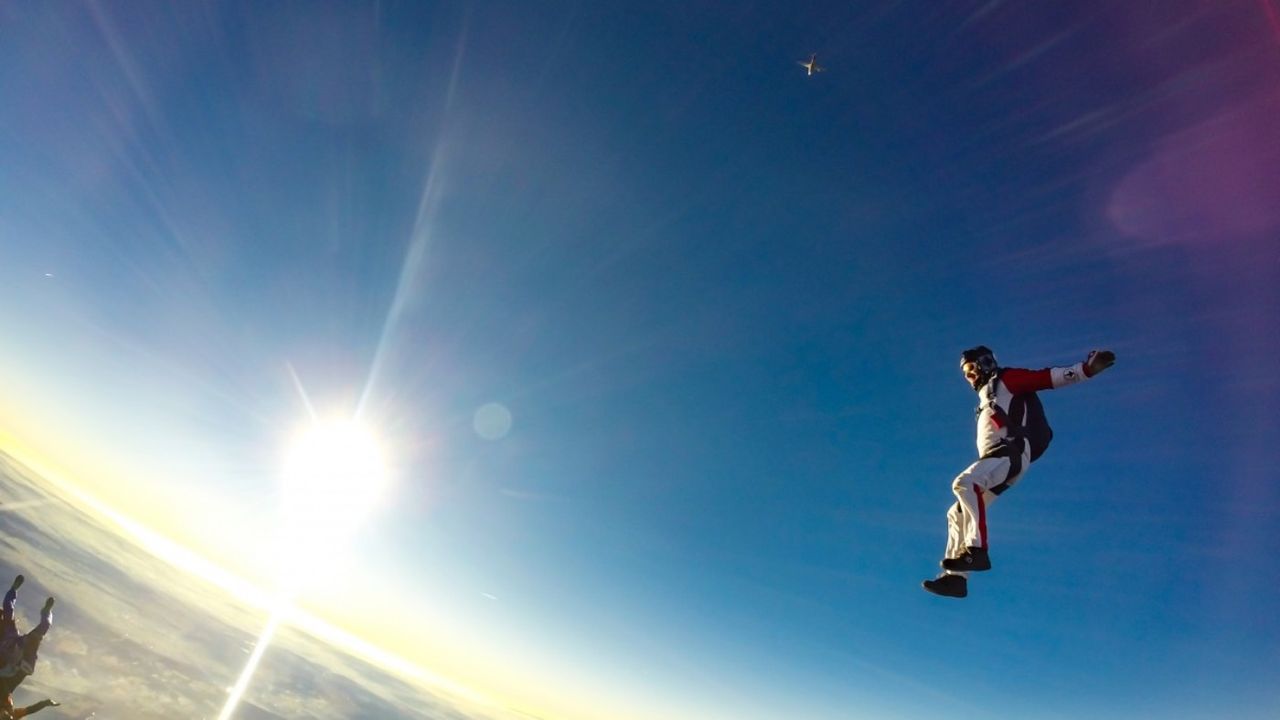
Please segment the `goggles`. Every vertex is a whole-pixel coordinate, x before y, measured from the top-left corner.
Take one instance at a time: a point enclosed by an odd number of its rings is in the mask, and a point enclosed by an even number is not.
[[[961,367],[962,373],[967,374],[973,373],[978,374],[984,372],[993,370],[995,367],[994,359],[988,356],[975,360],[962,362]]]

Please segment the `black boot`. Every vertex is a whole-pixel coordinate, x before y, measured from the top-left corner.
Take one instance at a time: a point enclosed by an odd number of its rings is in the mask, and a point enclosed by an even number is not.
[[[935,579],[923,581],[922,585],[925,590],[936,595],[959,598],[967,597],[967,580],[963,575],[943,574]]]
[[[992,568],[987,549],[979,547],[969,547],[957,558],[948,558],[943,560],[941,564],[944,569],[954,571],[984,571]]]

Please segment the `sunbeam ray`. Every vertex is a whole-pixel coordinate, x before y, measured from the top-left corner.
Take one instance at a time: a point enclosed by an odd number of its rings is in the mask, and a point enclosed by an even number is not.
[[[432,235],[432,225],[439,206],[442,190],[441,174],[447,153],[447,143],[442,136],[437,142],[427,171],[410,238],[401,267],[394,295],[385,317],[367,379],[355,412],[355,419],[361,419],[372,391],[380,377],[389,343],[413,294],[415,280],[419,275]],[[453,103],[466,46],[467,22],[464,18],[443,105],[446,117],[441,134],[447,133],[447,115]]]
[[[317,418],[316,413],[308,395],[292,363],[287,363],[286,366],[293,384],[308,414],[309,418],[314,422]]]
[[[236,683],[229,693],[227,701],[218,717],[218,720],[229,720],[234,713],[277,629],[288,603],[287,599],[281,598],[277,604],[262,632],[256,642],[254,649],[249,658]]]

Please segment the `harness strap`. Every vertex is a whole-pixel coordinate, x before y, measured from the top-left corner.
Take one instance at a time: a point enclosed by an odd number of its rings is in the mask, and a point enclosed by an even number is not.
[[[998,395],[997,386],[1000,381],[999,374],[995,374],[986,384],[983,388],[984,402],[979,405],[976,412],[980,416],[984,408],[990,408],[993,423],[999,428],[1007,428],[1010,424],[1010,416],[998,403]]]

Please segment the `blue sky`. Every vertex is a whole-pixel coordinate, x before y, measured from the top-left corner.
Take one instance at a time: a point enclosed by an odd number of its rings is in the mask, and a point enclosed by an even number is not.
[[[291,372],[319,407],[361,412],[384,436],[395,468],[396,493],[353,546],[343,594],[321,587],[311,601],[362,634],[512,704],[551,717],[926,717],[943,706],[964,717],[1269,716],[1280,704],[1274,685],[1280,627],[1268,609],[1280,538],[1275,377],[1280,181],[1280,8],[1271,0],[1045,7],[999,1],[964,3],[706,3],[46,4],[0,8],[11,41],[0,48],[0,313],[5,429],[67,465],[90,492],[244,573],[263,574],[252,549],[270,531],[279,445],[304,413]],[[1093,347],[1113,347],[1120,362],[1102,378],[1044,398],[1058,437],[1046,458],[992,512],[993,573],[973,580],[970,599],[949,603],[919,591],[943,548],[950,479],[973,459],[972,394],[957,370],[959,350],[983,342],[1010,365],[1074,363]],[[491,402],[510,410],[511,431],[494,441],[476,433],[475,411]],[[796,62],[815,50],[828,72],[807,78]]]

